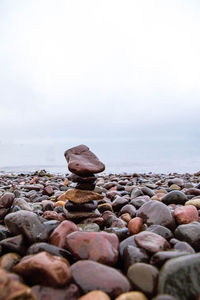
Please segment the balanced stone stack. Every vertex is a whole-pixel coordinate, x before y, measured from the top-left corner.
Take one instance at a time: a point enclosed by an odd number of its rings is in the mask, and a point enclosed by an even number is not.
[[[99,217],[100,213],[97,208],[98,204],[97,200],[102,200],[103,196],[93,191],[94,190],[97,177],[94,175],[105,170],[105,165],[99,160],[95,154],[91,152],[87,146],[83,145],[80,145],[69,149],[65,151],[64,155],[68,163],[68,169],[72,172],[71,179],[72,182],[76,183],[75,188],[69,190],[62,195],[66,201],[64,209],[64,212],[68,220],[75,220],[87,218],[92,218]]]

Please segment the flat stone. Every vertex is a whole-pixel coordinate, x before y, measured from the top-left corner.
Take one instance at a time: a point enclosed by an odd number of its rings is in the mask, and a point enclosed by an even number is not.
[[[153,225],[149,226],[146,230],[147,231],[149,231],[157,234],[161,236],[167,240],[171,239],[172,237],[173,239],[173,234],[171,230],[170,229],[160,225]]]
[[[84,261],[79,261],[71,266],[73,281],[82,289],[83,293],[87,293],[94,290],[100,290],[108,294],[112,299],[124,292],[128,292],[130,289],[130,284],[127,278],[121,273],[115,269],[93,261],[89,260],[82,260]]]
[[[30,243],[46,241],[48,238],[48,232],[46,228],[35,213],[27,211],[22,210],[14,213],[11,213],[6,216],[4,220],[10,232],[14,234],[18,234],[22,233],[28,240]]]
[[[157,266],[155,267],[161,268],[162,266],[167,260],[175,258],[186,255],[188,255],[188,252],[181,251],[177,250],[171,250],[169,251],[161,251],[154,254],[151,258],[150,262],[151,264]]]
[[[96,201],[92,201],[88,203],[79,204],[71,202],[72,201],[66,201],[65,206],[66,209],[71,212],[74,211],[80,211],[78,212],[87,211],[92,211],[96,209],[98,205],[98,202]]]
[[[176,229],[174,233],[175,237],[180,240],[189,243],[196,251],[200,251],[200,223],[198,222],[193,222],[189,224],[187,224],[179,225]]]
[[[67,259],[67,260],[71,260],[72,258],[72,256],[70,252],[62,248],[60,248],[56,246],[52,245],[48,243],[44,243],[44,242],[42,243],[36,243],[30,246],[27,251],[27,255],[37,254],[37,253],[45,251],[52,255],[57,256],[63,257]]]
[[[175,190],[176,191],[172,191],[167,194],[162,198],[162,202],[167,205],[172,204],[179,204],[184,205],[187,200],[188,200],[186,195],[183,192]]]
[[[38,284],[55,287],[61,287],[67,284],[71,279],[71,272],[70,268],[69,263],[66,259],[57,256],[53,256],[46,252],[40,252],[40,253],[33,255],[26,256],[13,268],[14,272],[15,272],[25,278],[31,285]]]
[[[85,218],[97,218],[101,216],[101,215],[97,208],[93,211],[87,212],[70,212],[64,208],[63,210],[64,210],[65,217],[69,220],[75,221],[84,219]]]
[[[155,253],[162,250],[166,250],[170,248],[170,246],[166,239],[165,239],[159,235],[151,232],[145,231],[143,231],[134,236],[135,242],[139,247],[143,248],[148,251],[152,253]]]
[[[104,198],[105,197],[92,191],[83,190],[73,189],[69,189],[69,190],[65,192],[62,196],[62,202],[63,200],[63,199],[68,200],[69,200],[74,203],[81,204],[94,201],[95,200],[100,200]]]
[[[98,173],[104,171],[105,167],[105,165],[99,160],[95,154],[91,152],[87,146],[83,145],[79,145],[79,146],[74,147],[65,151],[64,155],[68,163],[68,167],[71,172],[74,173],[79,176],[89,176],[94,173]]]
[[[100,230],[100,228],[98,224],[94,223],[89,223],[85,224],[78,224],[77,226],[79,231],[86,232],[99,232]]]
[[[71,233],[78,230],[78,227],[73,222],[66,220],[62,222],[55,228],[55,229],[52,233],[49,238],[49,243],[56,246],[60,248],[65,248],[66,244],[66,237]]]
[[[32,287],[32,291],[35,296],[37,299],[38,300],[75,300],[79,299],[79,291],[78,287],[74,284],[70,284],[70,285],[66,287],[61,289],[57,288],[50,287],[38,285],[36,285]]]
[[[200,291],[200,254],[192,254],[194,255],[189,255],[176,258],[168,260],[160,271],[158,287],[158,294],[168,294],[174,296],[176,299],[181,300],[195,299]]]
[[[118,253],[119,243],[118,239],[116,235],[104,232],[81,232],[77,231],[77,232],[72,233],[66,237],[66,247],[72,254],[77,260],[83,259],[87,259],[96,261],[104,264],[111,265],[115,265],[118,259]]]
[[[97,176],[93,175],[84,177],[83,176],[79,176],[75,174],[71,174],[69,178],[72,182],[77,183],[93,183],[97,180]]]
[[[174,220],[174,219],[169,208],[164,204],[160,202],[154,200],[150,200],[139,208],[137,212],[137,217],[139,217],[143,219],[144,223],[146,223],[148,226],[153,225],[159,225],[170,228],[174,228],[175,225]]]
[[[158,275],[159,273],[158,269],[155,267],[145,263],[136,263],[132,265],[131,265],[128,270],[127,275],[129,279],[133,285],[134,288],[141,291],[147,295],[151,295],[154,293],[157,286]]]

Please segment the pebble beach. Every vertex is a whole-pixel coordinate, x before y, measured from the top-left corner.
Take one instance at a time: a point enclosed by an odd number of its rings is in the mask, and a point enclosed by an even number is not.
[[[81,145],[65,151],[69,172],[66,164],[66,174],[52,174],[42,170],[24,174],[2,173],[0,177],[0,300],[68,300],[93,300],[107,300],[111,299],[122,300],[200,300],[200,224],[199,220],[200,200],[200,172],[180,174],[176,173],[164,174],[149,173],[113,174],[104,173],[105,166],[90,150],[87,146]]]

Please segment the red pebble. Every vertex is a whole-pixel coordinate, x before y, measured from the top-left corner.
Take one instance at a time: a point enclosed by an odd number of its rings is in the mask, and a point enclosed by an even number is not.
[[[198,221],[199,219],[198,211],[196,207],[192,205],[185,205],[187,206],[177,207],[174,212],[174,216],[178,224],[186,224],[190,223],[194,221]]]
[[[136,218],[131,219],[128,224],[128,228],[129,232],[133,235],[138,233],[140,232],[143,225],[143,219],[139,217],[134,217]]]

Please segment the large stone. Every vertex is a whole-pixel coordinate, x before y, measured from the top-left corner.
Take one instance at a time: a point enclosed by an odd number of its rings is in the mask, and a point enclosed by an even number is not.
[[[7,215],[4,220],[10,232],[14,234],[18,234],[22,233],[28,240],[30,243],[46,241],[48,238],[48,232],[45,226],[40,220],[36,214],[32,212],[21,210]]]
[[[75,189],[69,189],[69,190],[65,192],[62,196],[62,201],[65,200],[69,200],[74,203],[79,204],[95,201],[93,200],[100,200],[104,198],[105,197],[92,191],[83,190]],[[60,197],[59,198],[60,200]]]
[[[89,176],[94,173],[98,173],[104,171],[105,167],[105,165],[99,160],[95,154],[91,152],[87,146],[83,145],[79,145],[79,146],[74,147],[65,151],[64,155],[68,163],[68,167],[71,172],[74,173],[79,176]]]
[[[78,287],[74,284],[71,284],[67,287],[62,289],[44,286],[37,285],[32,287],[32,291],[35,296],[36,296],[37,300],[77,300],[79,297],[79,291]]]
[[[167,205],[172,204],[179,204],[184,205],[187,200],[188,200],[186,195],[182,192],[177,190],[173,191],[172,191],[167,194],[162,198],[162,202]]]
[[[79,221],[86,218],[97,218],[101,216],[101,215],[97,208],[93,211],[88,212],[80,211],[76,211],[78,212],[73,211],[71,212],[64,208],[63,210],[66,218],[69,220],[75,221]]]
[[[174,224],[174,220],[171,213],[169,208],[164,204],[160,202],[151,200],[150,201],[141,206],[137,212],[137,217],[139,217],[143,219],[144,223],[146,223],[148,226],[157,224],[158,225],[164,226],[169,228],[173,228]]]
[[[200,223],[198,222],[192,222],[192,223],[180,225],[177,227],[174,233],[176,238],[182,241],[184,241],[190,244],[196,251],[200,251]]]
[[[158,291],[159,294],[168,294],[173,296],[179,300],[185,300],[196,299],[196,297],[200,291],[200,254],[192,254],[194,255],[189,255],[176,258],[168,260],[163,267],[160,272],[159,278]]]
[[[115,269],[93,261],[89,260],[82,260],[84,261],[79,261],[71,266],[73,280],[81,289],[85,293],[95,290],[101,290],[106,293],[112,298],[116,297],[122,293],[130,290],[130,284],[128,280],[125,276]]]
[[[159,269],[167,260],[171,259],[186,255],[190,254],[189,253],[185,251],[175,250],[171,250],[169,251],[161,251],[154,254],[151,258],[150,263],[153,265],[157,266]]]
[[[165,239],[159,235],[151,232],[145,231],[143,231],[134,236],[135,242],[138,246],[152,253],[155,253],[162,250],[166,250],[170,248],[170,246],[166,239]]]
[[[118,253],[119,243],[118,239],[116,235],[104,232],[81,232],[77,231],[67,236],[66,241],[66,245],[67,249],[71,252],[74,257],[79,260],[82,259],[87,259],[96,261],[105,264],[111,265],[115,265],[118,259]]]
[[[69,263],[66,259],[57,256],[53,256],[46,252],[40,252],[40,253],[33,255],[26,256],[12,269],[17,273],[23,277],[27,281],[32,285],[37,284],[45,285],[55,287],[61,287],[68,283],[71,279],[71,272]]]
[[[199,220],[199,216],[198,211],[196,207],[192,205],[185,205],[187,206],[177,207],[174,212],[174,216],[178,224],[187,224],[192,222],[197,221]]]
[[[10,208],[12,204],[15,197],[15,195],[13,193],[7,192],[3,194],[4,195],[0,197],[0,209],[5,208]]]

